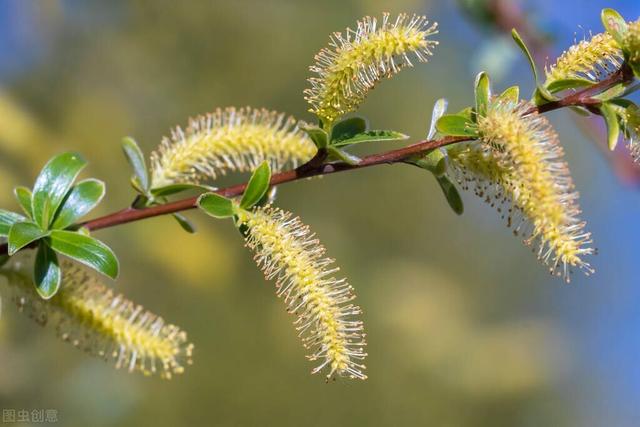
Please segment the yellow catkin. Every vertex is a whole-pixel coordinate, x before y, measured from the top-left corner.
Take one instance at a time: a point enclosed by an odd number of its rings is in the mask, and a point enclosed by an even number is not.
[[[312,87],[305,90],[305,98],[311,105],[310,111],[316,114],[327,124],[331,124],[335,119],[348,112],[355,111],[375,84],[384,77],[390,77],[406,66],[412,65],[409,55],[412,54],[419,62],[426,62],[437,42],[428,38],[437,33],[437,24],[430,24],[424,16],[400,14],[396,19],[390,19],[389,14],[384,14],[380,21],[368,16],[357,22],[356,30],[348,28],[344,34],[337,32],[331,36],[329,47],[321,50],[315,57],[315,64],[309,69],[317,75],[308,79]]]
[[[242,108],[238,109],[229,107],[190,120],[188,126],[184,129],[178,127],[172,130],[170,138],[165,137],[158,150],[151,154],[151,189],[173,184],[184,183],[196,184],[208,179],[214,179],[228,171],[249,172],[253,170],[264,161],[268,161],[273,171],[280,171],[287,167],[296,167],[312,158],[316,151],[316,147],[303,131],[298,128],[296,120],[281,113],[264,109]]]
[[[593,271],[583,257],[592,253],[590,233],[584,231],[585,223],[579,219],[580,209],[577,203],[578,196],[576,192],[555,131],[544,117],[530,112],[531,104],[527,102],[516,103],[512,101],[498,99],[491,103],[485,117],[479,118],[478,127],[481,137],[480,141],[453,146],[448,151],[451,170],[464,189],[473,186],[475,193],[498,210],[517,234],[524,235],[526,244],[534,246],[540,259],[550,267],[551,272],[562,276],[569,282],[571,267],[577,267],[589,274]]]
[[[634,22],[630,22],[628,25],[627,30],[623,37],[622,44],[629,57],[629,62],[635,66],[640,66],[640,20]]]
[[[609,33],[601,33],[595,35],[588,40],[583,40],[572,46],[559,57],[554,64],[545,69],[546,76],[545,87],[556,81],[566,79],[586,79],[593,82],[597,82],[610,73],[616,70],[620,67],[624,60],[623,53],[621,49]]]
[[[313,351],[308,357],[311,361],[320,360],[320,364],[311,373],[317,373],[326,367],[328,379],[335,374],[366,380],[365,366],[360,363],[366,356],[363,350],[365,343],[362,322],[353,318],[361,313],[360,308],[350,303],[355,298],[352,287],[343,279],[337,279],[332,275],[340,269],[332,266],[333,260],[325,257],[325,249],[305,225],[288,213],[276,208],[264,207],[241,213],[239,222],[247,227],[246,245],[255,252],[255,259],[267,279],[276,279],[277,295],[283,298],[290,313],[296,313],[298,317],[294,323],[305,348]]]
[[[168,324],[160,317],[150,312],[103,285],[84,267],[69,261],[62,261],[63,278],[60,290],[49,301],[38,297],[28,272],[31,263],[28,259],[22,258],[11,262],[1,272],[12,291],[12,296],[19,309],[41,325],[52,324],[60,338],[94,356],[113,361],[117,369],[124,368],[130,372],[139,371],[146,375],[158,374],[163,378],[169,378],[184,371],[184,366],[191,363],[193,345],[187,341],[187,334],[176,326]]]

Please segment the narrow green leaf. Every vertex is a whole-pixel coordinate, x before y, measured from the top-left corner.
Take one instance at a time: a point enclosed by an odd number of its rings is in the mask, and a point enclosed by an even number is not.
[[[86,166],[86,162],[78,153],[63,153],[51,159],[44,167],[36,180],[33,191],[32,203],[33,217],[34,221],[44,229],[48,228],[57,210],[73,183],[79,173]]]
[[[565,90],[569,89],[573,89],[587,87],[594,85],[595,83],[589,80],[581,78],[572,78],[568,79],[562,79],[553,81],[545,87],[552,93],[556,93]]]
[[[0,209],[0,236],[7,236],[11,227],[16,223],[23,222],[28,219],[23,216],[13,212]]]
[[[55,251],[88,266],[105,275],[114,279],[118,277],[119,267],[118,261],[112,250],[102,242],[98,240],[83,234],[71,231],[61,230],[52,230],[48,242],[49,246]]]
[[[508,88],[501,93],[497,98],[504,101],[508,101],[513,103],[517,103],[519,100],[519,87],[515,85]]]
[[[142,190],[146,193],[149,188],[149,175],[144,156],[140,148],[134,139],[130,137],[127,137],[122,140],[122,145],[123,151],[129,163],[133,169],[134,175]]]
[[[397,141],[401,140],[405,140],[409,138],[409,136],[396,131],[386,130],[372,130],[354,135],[347,139],[334,141],[331,146],[342,147],[367,142]]]
[[[171,215],[173,216],[173,217],[178,223],[182,228],[184,230],[189,233],[196,233],[196,228],[194,224],[187,218],[185,216],[178,213],[175,213]]]
[[[52,228],[59,229],[64,229],[75,223],[79,219],[93,209],[102,199],[105,193],[105,185],[102,181],[95,179],[88,179],[80,182],[71,189],[68,193],[55,217]]]
[[[624,19],[616,10],[609,8],[604,8],[601,13],[601,18],[603,25],[608,33],[612,36],[619,46],[622,46],[622,42],[628,28],[628,25]]]
[[[335,160],[339,160],[349,165],[354,166],[360,163],[361,158],[346,151],[342,149],[333,146],[329,146],[328,151],[330,159]]]
[[[518,46],[524,54],[530,66],[534,79],[537,88],[536,93],[545,101],[552,101],[557,99],[540,83],[538,76],[537,69],[534,61],[532,56],[528,48],[516,30],[512,28],[512,36],[514,40]]]
[[[269,187],[269,183],[271,176],[271,172],[270,167],[267,161],[265,161],[254,171],[248,183],[240,203],[240,207],[244,209],[248,209],[254,206],[263,196],[267,191]]]
[[[446,112],[448,105],[448,101],[444,98],[439,98],[434,104],[433,110],[432,112],[429,130],[427,135],[427,139],[430,140],[435,137],[437,131],[436,127],[436,123],[440,117],[442,117]]]
[[[480,117],[484,117],[486,114],[491,95],[491,90],[489,77],[487,73],[483,71],[478,74],[476,78],[475,85],[475,94],[476,112]]]
[[[436,177],[437,181],[440,186],[447,201],[452,210],[458,215],[462,215],[464,211],[464,206],[460,195],[456,187],[449,179],[446,175]]]
[[[301,123],[300,127],[310,138],[314,143],[319,150],[326,147],[328,143],[328,136],[326,132],[319,127],[307,124],[308,123]]]
[[[444,115],[437,121],[436,126],[437,129],[441,134],[451,136],[468,136],[472,137],[477,136],[477,132],[473,124],[468,122],[466,117],[458,115]]]
[[[8,254],[13,255],[18,251],[31,243],[48,235],[49,231],[43,231],[39,226],[32,222],[24,221],[26,222],[18,222],[14,224],[11,227],[8,234]]]
[[[31,207],[32,194],[30,189],[26,187],[22,186],[14,187],[14,194],[20,206],[27,216],[30,218],[32,217],[32,205]]]
[[[608,101],[614,98],[616,98],[624,95],[627,89],[624,83],[620,83],[615,85],[608,89],[592,97],[592,98],[601,100],[602,101]]]
[[[620,128],[617,115],[612,107],[606,103],[603,103],[599,108],[601,112],[607,126],[608,140],[608,146],[610,150],[614,150],[616,146],[619,139]]]
[[[56,294],[60,287],[62,274],[59,265],[56,253],[43,242],[39,246],[37,252],[34,267],[34,280],[37,292],[44,299],[49,299]]]
[[[150,192],[155,197],[165,197],[189,190],[194,190],[215,191],[217,188],[200,184],[172,184],[165,186],[151,189]]]
[[[232,200],[215,193],[207,193],[202,195],[198,198],[197,205],[207,214],[216,218],[228,218],[233,216],[235,212]]]
[[[331,144],[335,141],[348,139],[356,135],[361,133],[366,132],[368,127],[366,119],[357,116],[355,117],[351,117],[338,122],[333,126],[331,134],[330,143]]]

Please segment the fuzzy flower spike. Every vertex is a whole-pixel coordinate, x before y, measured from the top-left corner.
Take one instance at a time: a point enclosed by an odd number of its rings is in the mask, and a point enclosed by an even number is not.
[[[255,252],[255,259],[267,279],[276,278],[277,296],[283,297],[289,312],[297,314],[298,318],[294,323],[305,348],[313,352],[307,357],[313,361],[318,360],[322,362],[311,372],[316,373],[327,368],[327,380],[336,374],[358,379],[366,379],[365,367],[361,362],[366,356],[363,350],[365,343],[362,322],[353,317],[362,313],[360,308],[350,303],[355,298],[352,287],[343,279],[337,279],[332,275],[340,269],[332,266],[333,260],[325,257],[325,250],[307,227],[289,213],[269,206],[241,212],[239,223],[247,227],[246,245]]]
[[[595,83],[620,68],[624,60],[624,56],[622,50],[613,38],[609,33],[601,33],[593,36],[587,40],[583,40],[572,46],[559,57],[555,63],[545,69],[546,78],[545,85],[547,87],[557,81],[567,79],[585,79],[593,83]]]
[[[63,261],[64,276],[60,291],[50,300],[43,300],[36,292],[29,274],[29,261],[23,257],[13,261],[0,272],[6,279],[18,308],[41,325],[53,324],[59,337],[90,354],[114,362],[117,369],[124,368],[130,372],[139,371],[146,375],[158,374],[163,378],[169,378],[184,371],[184,366],[191,363],[193,345],[187,341],[187,334],[176,326],[168,324],[160,317],[107,288],[82,266],[68,261]]]
[[[219,109],[212,113],[191,119],[185,130],[179,127],[172,130],[170,138],[164,138],[158,150],[151,155],[152,172],[151,177],[151,188],[157,188],[169,185],[185,183],[196,184],[208,179],[215,179],[229,171],[250,172],[265,160],[269,162],[272,170],[281,171],[286,167],[294,168],[310,159],[316,152],[315,144],[298,128],[296,119],[277,112],[246,107],[239,109],[231,108]]]
[[[356,31],[348,28],[344,34],[337,32],[331,36],[329,46],[321,50],[315,57],[315,64],[309,69],[317,75],[308,79],[312,87],[305,90],[305,98],[311,105],[310,111],[316,114],[328,125],[344,114],[355,111],[375,84],[384,77],[390,77],[406,66],[412,66],[411,55],[421,62],[426,62],[438,42],[428,38],[437,33],[437,23],[430,24],[424,16],[400,14],[396,19],[390,19],[389,14],[384,14],[380,21],[372,17],[366,17],[358,21]]]
[[[577,267],[589,274],[593,271],[583,257],[592,253],[590,233],[584,231],[585,223],[579,219],[580,209],[577,203],[578,198],[567,165],[563,159],[563,150],[559,145],[557,135],[547,120],[531,110],[532,105],[527,102],[516,102],[498,99],[489,104],[487,115],[478,119],[478,128],[481,138],[478,142],[458,144],[448,150],[451,169],[463,188],[468,188],[471,182],[477,195],[483,198],[507,217],[508,226],[514,226],[514,233],[525,235],[525,243],[535,248],[539,259],[549,266],[552,273],[563,276],[568,283],[572,267]],[[510,206],[502,206],[509,202]]]

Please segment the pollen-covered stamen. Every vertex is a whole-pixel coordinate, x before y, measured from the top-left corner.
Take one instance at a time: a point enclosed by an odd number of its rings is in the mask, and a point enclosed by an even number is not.
[[[96,278],[82,266],[68,261],[63,261],[63,279],[59,292],[49,300],[43,300],[36,292],[28,272],[32,263],[25,257],[19,260],[14,260],[0,272],[7,280],[18,308],[41,325],[53,324],[59,337],[90,354],[114,362],[117,369],[123,368],[130,372],[139,371],[146,375],[158,374],[163,378],[169,378],[184,371],[185,365],[191,364],[193,345],[187,341],[187,334],[176,326],[167,323],[160,317],[148,311],[98,282]]]
[[[343,279],[338,280],[333,275],[340,269],[331,267],[333,260],[325,257],[325,250],[307,227],[289,213],[269,207],[242,212],[239,221],[248,227],[246,242],[248,247],[255,251],[255,259],[267,279],[276,279],[277,296],[284,299],[289,313],[296,313],[298,317],[294,324],[305,347],[313,352],[307,357],[312,361],[321,360],[320,364],[311,373],[316,373],[326,368],[328,379],[335,374],[366,380],[365,367],[361,362],[366,356],[363,350],[365,343],[362,322],[354,317],[362,313],[360,308],[350,303],[355,298],[352,287]]]
[[[420,62],[426,62],[437,42],[428,38],[437,33],[437,23],[430,24],[424,16],[400,14],[396,19],[390,19],[389,14],[384,14],[380,22],[374,17],[366,17],[358,21],[356,31],[348,28],[344,34],[337,32],[330,37],[329,47],[321,50],[315,57],[315,64],[309,69],[318,75],[308,79],[312,87],[305,90],[305,98],[311,105],[311,111],[330,124],[337,118],[356,109],[376,83],[384,77],[390,77],[406,66],[412,66],[411,55]]]
[[[539,258],[550,267],[551,272],[562,276],[568,282],[571,267],[578,267],[588,274],[594,271],[582,257],[593,254],[590,233],[584,231],[585,223],[579,219],[580,209],[577,203],[578,198],[567,165],[563,159],[563,150],[559,145],[557,135],[547,120],[536,113],[528,113],[532,107],[528,102],[515,103],[503,100],[495,100],[490,104],[486,116],[479,119],[478,129],[482,139],[478,142],[458,144],[449,148],[448,153],[454,175],[463,188],[473,186],[475,193],[499,211],[516,234],[524,236],[525,243],[534,247]]]
[[[240,108],[219,109],[212,113],[191,119],[185,130],[179,127],[172,130],[170,138],[164,138],[158,150],[151,155],[152,178],[151,189],[178,183],[199,183],[204,180],[217,178],[229,171],[248,172],[253,170],[264,161],[268,161],[273,171],[280,171],[288,167],[294,168],[312,158],[316,151],[315,145],[298,127],[295,119],[284,114],[264,109]]]
[[[588,40],[583,40],[578,43],[573,45],[558,58],[555,64],[545,68],[546,80],[544,85],[548,87],[552,83],[559,80],[570,79],[585,79],[595,83],[599,81],[619,69],[624,60],[623,52],[611,35],[607,33],[602,33],[594,35]]]

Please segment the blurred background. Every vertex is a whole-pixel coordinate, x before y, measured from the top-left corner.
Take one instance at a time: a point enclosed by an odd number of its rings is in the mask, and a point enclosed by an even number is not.
[[[187,330],[196,347],[193,366],[172,382],[119,372],[57,340],[53,330],[36,326],[4,300],[0,328],[0,408],[57,410],[58,424],[72,426],[282,425],[585,426],[632,426],[640,424],[639,310],[638,247],[640,243],[640,174],[620,156],[609,158],[601,151],[600,125],[561,111],[548,116],[558,128],[599,254],[591,259],[598,273],[589,279],[576,273],[570,286],[550,276],[491,209],[471,193],[463,194],[467,212],[459,218],[449,210],[433,178],[415,167],[379,167],[280,187],[279,205],[298,214],[315,230],[356,289],[368,336],[367,382],[341,380],[325,385],[323,376],[311,376],[309,362],[272,283],[266,283],[231,225],[190,214],[201,232],[188,236],[169,218],[157,218],[97,233],[120,255],[122,275],[115,288]],[[119,147],[122,136],[132,135],[148,154],[172,126],[185,124],[188,117],[224,106],[264,106],[311,120],[302,96],[314,54],[327,43],[329,32],[342,30],[362,16],[404,11],[425,14],[440,23],[440,43],[433,60],[381,84],[368,98],[362,110],[375,128],[397,129],[419,139],[425,136],[433,101],[444,95],[456,111],[472,102],[472,82],[478,70],[489,70],[497,90],[521,83],[525,95],[533,90],[528,66],[504,30],[516,25],[533,46],[540,65],[592,31],[602,32],[599,16],[602,7],[616,7],[630,20],[640,16],[640,4],[635,1],[544,0],[523,2],[406,0],[260,1],[4,1],[0,2],[0,206],[17,210],[11,191],[15,185],[31,185],[40,167],[54,153],[76,149],[91,161],[87,174],[107,181],[108,197],[94,214],[104,214],[127,205],[134,196],[128,184],[130,172]]]

